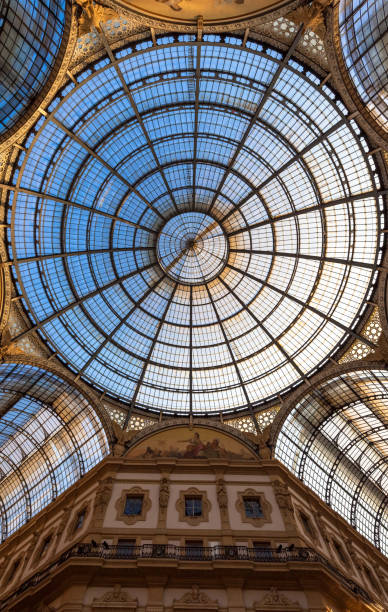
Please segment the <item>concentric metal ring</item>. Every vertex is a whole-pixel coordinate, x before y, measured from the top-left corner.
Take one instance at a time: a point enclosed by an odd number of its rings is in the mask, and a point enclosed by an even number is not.
[[[78,85],[71,84],[52,103],[37,132],[29,136],[19,157],[12,200],[9,257],[33,325],[53,351],[81,377],[103,392],[143,409],[168,413],[205,415],[254,409],[294,387],[323,365],[350,337],[357,338],[360,319],[373,288],[382,248],[382,200],[366,142],[361,143],[357,128],[331,90],[295,59],[251,40],[246,45],[221,43],[214,34],[209,41],[205,36],[201,44],[179,41],[136,50],[120,49],[114,65],[106,58],[77,76]],[[191,214],[214,219],[226,236],[213,235],[212,250],[191,268],[187,257],[179,270],[170,264],[182,249],[195,250],[196,231],[183,231],[178,240],[165,236],[167,224]],[[19,332],[19,339],[32,332]]]
[[[180,283],[191,285],[197,285],[209,282],[218,276],[226,265],[228,253],[228,244],[226,236],[221,227],[215,219],[203,213],[192,211],[188,211],[179,214],[170,219],[162,229],[158,236],[157,243],[157,254],[160,265],[170,278]]]

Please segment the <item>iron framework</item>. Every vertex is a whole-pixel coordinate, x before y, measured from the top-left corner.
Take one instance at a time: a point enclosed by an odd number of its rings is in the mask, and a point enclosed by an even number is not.
[[[106,434],[93,406],[77,389],[54,374],[31,365],[21,364],[0,364],[0,542],[13,533],[75,482],[110,452]]]
[[[296,403],[284,420],[276,441],[275,454],[288,468],[382,552],[388,555],[388,423],[387,419],[388,393],[388,372],[384,370],[358,370],[347,372],[319,384]]]
[[[376,281],[383,245],[383,189],[366,140],[336,94],[313,73],[292,56],[302,33],[300,29],[287,53],[258,42],[229,36],[205,35],[200,42],[191,35],[167,36],[113,51],[101,32],[107,55],[77,75],[54,100],[26,140],[10,185],[2,185],[9,194],[9,263],[32,325],[13,339],[21,339],[35,331],[71,370],[102,392],[136,408],[173,415],[206,415],[255,410],[304,381],[352,338],[360,338],[357,330]],[[176,214],[212,213],[227,239],[227,261],[217,277],[189,287],[168,275],[158,261],[157,244],[162,228]]]

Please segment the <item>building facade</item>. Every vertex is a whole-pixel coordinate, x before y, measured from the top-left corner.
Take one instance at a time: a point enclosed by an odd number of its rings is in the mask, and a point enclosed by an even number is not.
[[[191,427],[170,423],[133,437],[123,455],[106,458],[85,477],[6,541],[2,548],[2,590],[5,610],[132,610],[162,612],[181,610],[260,611],[307,610],[317,612],[353,610],[384,610],[388,574],[385,558],[277,461],[259,457],[253,441],[225,426],[198,425]]]

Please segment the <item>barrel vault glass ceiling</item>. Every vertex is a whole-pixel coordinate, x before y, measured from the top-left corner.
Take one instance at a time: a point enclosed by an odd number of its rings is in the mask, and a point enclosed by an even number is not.
[[[104,458],[109,452],[108,440],[101,422],[92,405],[79,391],[56,375],[31,365],[21,364],[0,364],[0,542],[13,533]]]
[[[388,3],[384,0],[339,0],[339,23],[341,43],[344,61],[359,95],[366,107],[383,129],[388,133]]]
[[[16,283],[31,322],[31,329],[18,334],[19,340],[34,329],[69,368],[95,388],[132,406],[157,412],[200,415],[253,410],[297,385],[318,369],[349,340],[357,337],[357,327],[373,290],[382,249],[383,203],[377,192],[381,184],[368,145],[337,95],[312,71],[293,58],[293,48],[284,53],[254,41],[206,34],[200,43],[189,35],[159,38],[157,47],[147,40],[109,54],[85,69],[57,96],[28,137],[14,173],[9,198],[8,248]]]
[[[275,454],[288,468],[382,552],[388,556],[388,429],[387,425],[388,381],[386,370],[358,370],[342,374],[322,383],[305,395],[290,412],[283,424],[277,440]]]
[[[20,120],[24,118],[29,105],[35,102],[48,80],[60,50],[65,27],[66,13],[66,0],[1,0],[0,5],[0,138]]]

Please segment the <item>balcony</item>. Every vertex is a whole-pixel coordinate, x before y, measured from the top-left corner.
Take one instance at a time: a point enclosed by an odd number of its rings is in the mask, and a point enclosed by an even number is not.
[[[287,548],[249,548],[244,546],[182,547],[173,545],[155,544],[145,544],[140,546],[124,545],[110,545],[105,542],[99,544],[93,543],[79,543],[65,552],[53,563],[24,582],[16,591],[0,604],[0,610],[6,610],[9,603],[29,589],[37,586],[52,575],[56,569],[73,559],[82,559],[121,560],[135,563],[141,560],[164,560],[168,559],[180,562],[210,562],[213,568],[218,562],[250,562],[254,564],[282,564],[286,563],[309,564],[317,564],[324,567],[345,587],[354,595],[368,603],[372,602],[370,595],[360,586],[345,576],[321,554],[310,548],[293,547]]]

